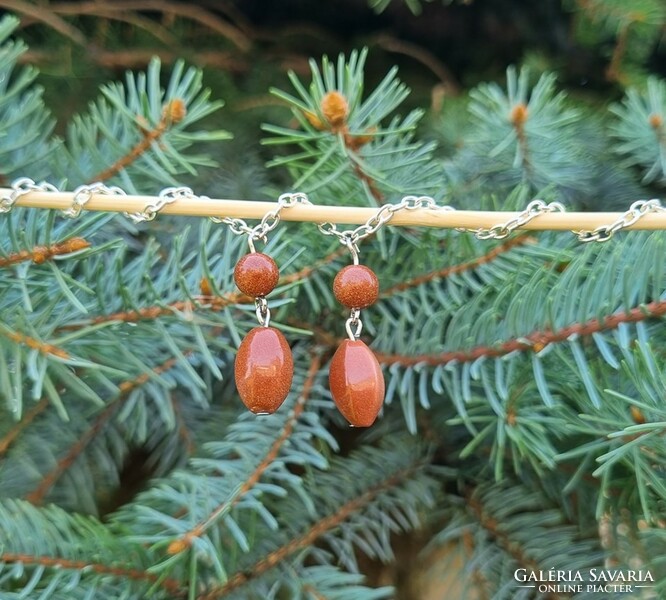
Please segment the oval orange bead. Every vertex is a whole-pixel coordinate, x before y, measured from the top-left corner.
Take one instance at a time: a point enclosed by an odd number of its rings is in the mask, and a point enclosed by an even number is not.
[[[288,395],[293,377],[293,359],[290,347],[282,333],[273,327],[256,327],[249,332],[239,347],[235,362],[235,378],[238,391],[243,402],[250,411],[258,414],[273,413],[278,409]]]
[[[385,387],[384,378],[378,362],[374,354],[363,341],[346,339],[341,344],[332,359],[329,374],[329,384],[334,401],[342,414],[354,427],[368,427],[374,423],[384,401]]]

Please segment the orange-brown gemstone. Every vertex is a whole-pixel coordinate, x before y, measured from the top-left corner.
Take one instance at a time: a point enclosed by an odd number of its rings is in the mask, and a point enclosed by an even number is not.
[[[250,411],[259,414],[276,412],[289,393],[293,375],[293,359],[290,347],[280,331],[272,327],[256,327],[249,332],[239,347],[235,362],[235,378],[238,391],[243,402]]]
[[[379,294],[379,283],[374,271],[363,265],[350,265],[345,267],[336,275],[333,285],[333,291],[337,300],[347,308],[365,308],[375,303]]]
[[[277,284],[279,277],[279,271],[275,262],[270,256],[260,253],[254,252],[246,255],[241,258],[236,265],[234,271],[234,279],[237,286],[241,292],[249,296],[256,297],[264,296],[271,292]]]
[[[342,414],[354,427],[368,427],[374,423],[384,401],[385,385],[382,371],[374,354],[363,341],[346,339],[341,344],[332,359],[329,372],[329,385],[334,401]]]

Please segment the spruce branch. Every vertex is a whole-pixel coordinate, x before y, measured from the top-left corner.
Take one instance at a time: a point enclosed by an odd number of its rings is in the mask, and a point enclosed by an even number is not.
[[[138,123],[143,138],[123,156],[116,160],[114,164],[93,176],[89,178],[89,183],[98,181],[102,182],[118,174],[121,170],[125,169],[145,153],[155,143],[157,143],[172,126],[176,125],[184,119],[187,113],[187,109],[183,99],[176,98],[171,100],[163,106],[160,120],[152,129],[146,130]]]
[[[621,103],[613,105],[610,110],[616,117],[612,130],[613,135],[618,141],[613,150],[622,157],[622,163],[627,166],[639,166],[643,171],[643,183],[657,182],[663,184],[666,180],[666,130],[664,126],[666,115],[666,82],[653,77],[647,80],[647,88],[643,93],[635,88],[629,89]]]
[[[480,266],[487,264],[514,248],[522,245],[535,243],[535,238],[528,235],[519,235],[500,244],[481,256],[460,263],[447,266],[440,269],[423,274],[403,282],[394,285],[385,290],[381,294],[381,298],[387,298],[397,293],[406,291],[430,282],[434,280],[443,279],[452,275],[475,269]]]
[[[62,569],[76,571],[81,573],[92,572],[98,575],[151,583],[157,583],[168,592],[176,594],[180,598],[183,592],[178,581],[169,579],[161,579],[157,576],[147,571],[104,564],[99,564],[86,560],[70,560],[58,557],[37,556],[28,554],[7,553],[0,553],[0,562],[7,564],[19,564],[31,567],[44,567],[48,569]]]
[[[339,507],[336,512],[321,519],[300,535],[290,540],[264,557],[249,568],[230,577],[228,581],[222,585],[216,586],[197,596],[197,600],[212,600],[223,597],[275,567],[297,552],[312,545],[315,541],[331,531],[337,528],[353,515],[375,501],[377,497],[405,482],[422,470],[424,465],[421,457],[417,461],[405,468],[396,471],[385,479]]]
[[[63,151],[54,156],[53,172],[74,182],[89,182],[96,178],[118,180],[130,193],[154,183],[178,185],[178,178],[187,173],[196,174],[196,167],[215,165],[207,156],[186,153],[193,143],[228,139],[229,134],[223,131],[192,132],[192,125],[219,109],[224,103],[209,101],[210,92],[203,88],[201,71],[191,68],[187,70],[181,60],[173,66],[170,80],[165,90],[161,87],[160,78],[161,65],[158,59],[153,59],[144,74],[128,74],[124,85],[119,83],[101,87],[102,97],[90,105],[88,114],[75,116],[68,129]]]
[[[248,491],[252,489],[272,462],[276,460],[284,443],[288,440],[297,422],[303,411],[310,394],[321,364],[320,356],[316,353],[311,359],[307,374],[299,396],[281,430],[280,434],[275,439],[264,457],[250,473],[247,478],[239,487],[237,493],[214,508],[208,515],[189,530],[170,543],[167,549],[167,554],[177,554],[192,546],[194,538],[199,538],[211,527],[217,522],[221,515],[228,511],[238,504]]]
[[[33,505],[41,505],[49,491],[67,469],[69,469],[105,425],[119,410],[123,401],[127,399],[134,390],[150,381],[151,375],[144,373],[131,380],[124,381],[118,385],[119,393],[107,403],[106,408],[99,413],[91,425],[68,451],[59,460],[53,470],[45,474],[35,489],[26,495],[26,499]],[[171,369],[177,362],[176,358],[171,358],[153,369],[153,375],[159,375]]]
[[[172,302],[166,306],[161,305],[149,306],[127,311],[122,311],[106,315],[100,315],[86,321],[63,325],[56,331],[75,331],[83,328],[105,323],[116,322],[134,323],[146,320],[153,320],[185,313],[190,314],[198,310],[209,311],[220,311],[230,306],[252,304],[255,300],[239,292],[229,292],[223,295],[214,295],[209,279],[203,278],[200,283],[201,295],[193,295],[191,299]],[[285,286],[305,280],[322,267],[328,264],[344,254],[346,250],[342,248],[334,251],[325,257],[301,268],[297,271],[280,277],[277,287]]]
[[[293,72],[289,78],[298,96],[275,89],[271,92],[289,105],[299,126],[298,130],[266,124],[263,129],[274,136],[263,141],[267,144],[297,144],[301,151],[295,154],[274,159],[268,166],[286,166],[291,172],[297,188],[310,192],[321,190],[328,197],[349,196],[350,184],[365,196],[371,205],[381,203],[390,195],[413,192],[416,188],[423,193],[436,192],[441,183],[441,176],[431,159],[434,146],[413,141],[414,131],[422,115],[421,111],[413,111],[404,118],[390,116],[407,96],[409,90],[396,79],[396,69],[391,70],[375,89],[364,99],[363,69],[368,50],[351,53],[348,60],[341,54],[335,64],[324,56],[320,68],[314,61],[310,62],[312,82],[307,90]],[[382,125],[382,119],[389,119],[388,125]]]
[[[583,570],[600,565],[604,555],[594,528],[579,528],[577,522],[573,522],[565,510],[556,504],[542,491],[525,482],[507,480],[501,483],[479,485],[464,493],[464,498],[450,498],[454,513],[450,521],[436,539],[439,543],[459,538],[473,553],[467,565],[467,573],[473,577],[476,570],[498,595],[492,597],[525,597],[532,591],[517,591],[514,573],[517,568],[523,568],[530,572],[547,571],[551,569]],[[568,592],[545,592],[543,597],[555,600],[572,597]]]
[[[37,181],[49,174],[46,166],[58,144],[50,138],[54,123],[52,116],[45,107],[42,98],[42,89],[36,86],[37,71],[30,67],[16,71],[16,64],[25,53],[27,48],[21,41],[13,41],[8,38],[18,26],[20,22],[14,16],[6,15],[0,21],[0,166],[0,177],[11,179],[24,175],[27,169]],[[34,6],[32,10],[39,12]]]
[[[40,401],[23,414],[21,419],[13,424],[10,430],[6,432],[0,440],[0,459],[4,457],[10,447],[25,429],[40,415],[51,405],[48,397],[43,397]]]
[[[481,174],[488,182],[510,187],[526,182],[534,192],[553,186],[565,196],[567,189],[580,189],[584,187],[586,174],[581,172],[581,165],[590,162],[590,158],[582,153],[578,142],[576,124],[582,120],[581,112],[566,105],[564,93],[556,91],[554,75],[542,75],[534,86],[530,86],[529,70],[508,68],[506,92],[495,84],[483,84],[470,92],[469,114],[472,118],[472,124],[464,147],[454,161],[465,172],[471,169],[470,177]]]
[[[622,324],[639,322],[649,319],[661,317],[666,313],[666,301],[657,301],[632,308],[621,313],[610,314],[601,318],[595,318],[583,323],[575,323],[556,331],[546,330],[533,332],[515,339],[500,343],[495,346],[480,346],[467,350],[456,350],[433,355],[428,354],[409,356],[394,354],[375,353],[379,362],[386,365],[399,364],[403,366],[412,366],[420,364],[435,366],[455,361],[459,363],[471,362],[483,357],[498,357],[507,355],[514,352],[540,352],[547,346],[569,340],[573,336],[591,336],[596,333],[617,328]]]
[[[26,568],[32,571],[32,585],[53,590],[70,588],[73,580],[83,586],[111,577],[123,583],[126,595],[128,591],[145,592],[154,586],[169,594],[180,595],[183,589],[178,581],[156,575],[148,570],[149,562],[148,556],[141,546],[127,543],[124,539],[114,536],[108,528],[94,518],[70,514],[57,507],[37,508],[24,501],[4,499],[0,503],[0,540],[2,547],[0,562],[9,565],[16,565],[16,573],[23,573]],[[73,572],[73,577],[64,578],[61,574],[64,570]]]

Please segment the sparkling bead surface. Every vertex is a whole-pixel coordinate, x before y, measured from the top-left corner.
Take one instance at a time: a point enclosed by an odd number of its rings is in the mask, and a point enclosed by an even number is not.
[[[337,300],[343,305],[348,308],[365,308],[375,303],[379,294],[379,283],[374,271],[363,265],[350,265],[343,268],[336,276],[334,280],[333,287],[334,294]]]
[[[258,414],[275,412],[283,402],[289,393],[293,376],[293,359],[290,347],[280,331],[272,327],[256,327],[249,332],[239,347],[235,362],[235,378],[238,391],[243,402],[250,411]]]
[[[368,427],[373,424],[383,404],[385,391],[384,377],[375,355],[365,343],[359,340],[346,339],[341,344],[332,359],[329,372],[329,384],[334,401],[342,414],[354,427]]]
[[[278,283],[279,275],[279,270],[274,260],[266,254],[256,252],[245,255],[241,258],[236,265],[234,271],[234,279],[237,286],[241,292],[249,296],[256,297],[264,296],[271,292]]]

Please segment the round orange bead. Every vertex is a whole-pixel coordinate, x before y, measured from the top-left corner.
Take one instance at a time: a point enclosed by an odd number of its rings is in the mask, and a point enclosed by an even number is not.
[[[379,294],[379,282],[374,272],[366,266],[360,265],[350,265],[345,267],[336,275],[333,285],[333,291],[337,300],[347,308],[356,308],[361,309],[369,306],[375,303]]]
[[[241,292],[249,296],[256,297],[264,296],[271,292],[278,283],[279,275],[279,270],[275,262],[270,256],[260,253],[254,252],[246,255],[241,258],[236,265],[234,271],[234,279],[237,286]]]

